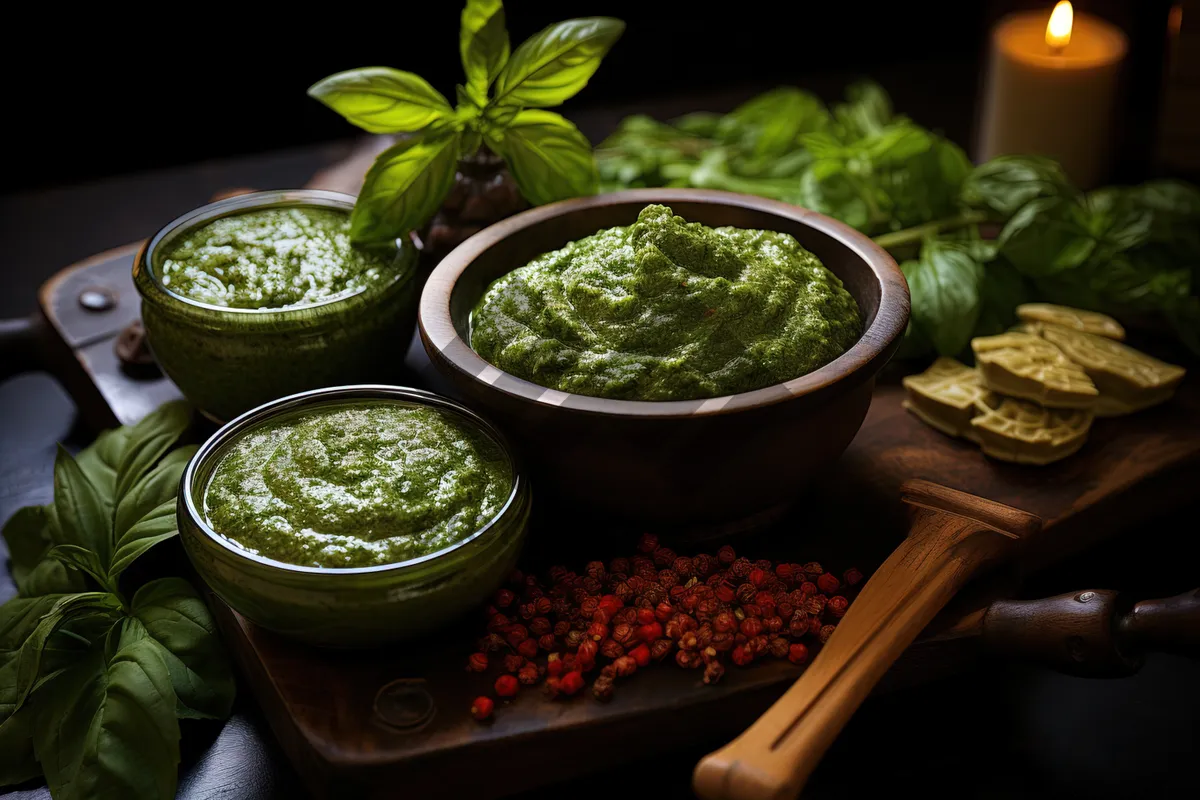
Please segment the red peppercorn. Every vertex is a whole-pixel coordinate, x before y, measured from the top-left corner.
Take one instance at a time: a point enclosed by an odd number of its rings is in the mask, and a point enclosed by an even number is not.
[[[571,696],[579,692],[585,685],[584,679],[581,672],[577,671],[573,671],[565,674],[559,680],[558,690],[563,694]]]
[[[554,650],[557,645],[557,638],[552,634],[547,634],[537,638],[537,645],[539,648],[548,652]]]
[[[819,590],[816,584],[810,581],[804,581],[799,588],[802,598],[804,598],[815,595],[819,592]]]
[[[807,574],[810,580],[815,580],[816,577],[824,573],[823,567],[817,562],[808,562],[801,567],[802,571]]]
[[[580,644],[584,641],[585,635],[583,631],[576,629],[570,629],[564,638],[564,642],[567,649],[572,650],[578,648]]]
[[[651,661],[651,652],[649,647],[646,643],[642,643],[628,653],[635,661],[639,667],[645,667],[649,665]]]
[[[612,677],[600,676],[593,683],[592,689],[593,695],[598,701],[607,702],[611,699],[614,692],[615,682]]]
[[[543,684],[543,692],[548,698],[553,699],[559,695],[561,678],[557,676],[552,676],[547,678]]]
[[[737,557],[733,547],[726,545],[720,548],[717,553],[717,558],[720,563],[727,566],[733,563]]]
[[[511,623],[510,619],[502,613],[498,613],[491,616],[487,623],[487,630],[490,632],[498,632],[507,628]]]
[[[475,699],[472,704],[470,713],[474,719],[481,721],[488,719],[492,714],[494,707],[494,702],[491,698],[484,696],[480,696]]]
[[[528,602],[517,605],[517,614],[521,619],[528,620],[533,618],[536,614],[536,605],[532,602]]]
[[[692,669],[701,667],[704,663],[703,657],[700,653],[693,651],[681,650],[676,653],[676,662],[678,666],[687,669]]]
[[[739,627],[739,631],[748,638],[757,636],[763,631],[763,623],[758,619],[753,617],[749,617],[742,621]]]
[[[519,682],[523,685],[531,686],[536,684],[540,677],[538,668],[536,664],[530,662],[523,666],[518,672],[517,677]]]
[[[737,621],[733,614],[727,611],[723,611],[715,615],[711,623],[714,632],[721,633],[727,633],[733,631],[737,626]]]
[[[517,624],[509,626],[505,631],[505,638],[511,646],[516,647],[529,636],[527,628],[523,625]]]
[[[794,605],[785,600],[778,603],[776,607],[776,614],[786,621],[786,620],[790,620],[795,611]]]
[[[639,608],[637,612],[637,623],[640,625],[647,625],[656,622],[657,620],[653,609],[647,608]]]
[[[682,578],[688,578],[693,577],[696,573],[693,559],[683,556],[677,556],[670,567]]]
[[[606,658],[611,659],[615,659],[620,657],[626,653],[624,647],[613,639],[610,638],[601,643],[599,652]]]
[[[487,670],[489,663],[488,656],[484,653],[476,652],[469,657],[467,667],[468,671],[475,672],[483,672]]]
[[[792,664],[804,664],[808,659],[808,647],[802,643],[794,643],[789,646],[787,658]]]
[[[637,622],[637,609],[634,607],[627,607],[618,612],[614,619],[617,624],[626,624],[632,626],[636,626]]]
[[[738,586],[735,592],[736,598],[738,602],[744,605],[753,604],[755,598],[758,592],[756,587],[751,583],[745,583]]]
[[[655,534],[649,533],[643,533],[639,539],[637,546],[638,551],[649,554],[654,552],[658,547],[658,538]]]
[[[577,669],[584,671],[590,670],[595,664],[595,659],[599,651],[599,643],[593,640],[586,640],[580,644],[576,656],[575,664]]]
[[[813,616],[819,616],[824,610],[827,600],[825,596],[821,594],[816,594],[807,598],[803,609],[809,614]]]
[[[496,694],[501,697],[506,698],[515,696],[519,690],[519,684],[517,678],[509,673],[498,677],[495,682],[494,687]]]
[[[700,554],[692,558],[693,564],[693,568],[696,575],[703,578],[711,575],[717,564],[716,560],[713,556],[706,554]]]
[[[666,622],[674,615],[675,611],[674,607],[669,603],[664,601],[657,604],[654,613],[655,621],[662,623]]]
[[[613,663],[617,676],[622,677],[627,677],[633,674],[638,667],[637,662],[631,655],[625,655],[615,660]]]
[[[606,571],[603,562],[597,560],[586,563],[584,573],[590,577],[602,580],[604,578]]]
[[[778,634],[784,631],[785,626],[782,618],[777,615],[773,615],[764,619],[763,623],[765,630],[771,634]]]
[[[765,609],[769,608],[773,609],[777,604],[775,596],[769,592],[765,591],[759,591],[755,596],[754,603]]]
[[[579,609],[582,616],[590,618],[595,614],[599,607],[599,598],[588,596],[579,605]]]
[[[862,572],[855,568],[849,568],[843,575],[843,580],[848,586],[853,587],[859,584],[863,580],[864,576]]]
[[[614,559],[609,563],[608,572],[610,573],[610,577],[614,574],[627,574],[630,569],[630,563],[629,559],[623,557]]]
[[[776,578],[785,583],[790,583],[793,579],[794,575],[792,565],[787,563],[781,563],[775,567]]]
[[[827,610],[836,618],[841,618],[846,612],[850,602],[843,596],[837,595],[830,598],[827,604]]]
[[[788,657],[790,645],[787,639],[780,637],[775,637],[768,642],[768,651],[774,658],[784,658]]]
[[[825,644],[833,634],[835,630],[835,625],[831,624],[828,624],[821,627],[818,633],[818,639],[820,643]]]
[[[718,660],[711,660],[706,663],[703,681],[706,685],[711,685],[717,683],[723,676],[725,672],[724,666]]]
[[[553,626],[549,619],[545,617],[535,617],[528,626],[531,636],[539,637],[552,632]]]
[[[517,652],[526,659],[532,659],[536,657],[538,650],[538,642],[533,639],[526,639],[517,646]]]
[[[534,602],[535,610],[538,615],[543,617],[551,613],[553,606],[553,602],[549,597],[538,597]]]
[[[816,616],[809,617],[809,634],[814,636],[818,635],[822,626],[822,622],[820,618]]]
[[[840,582],[837,577],[830,573],[824,573],[819,576],[816,582],[819,589],[826,594],[831,595],[838,591],[840,587]]]
[[[505,672],[512,673],[516,673],[525,662],[525,657],[515,653],[511,653],[504,656],[502,663],[502,667]]]
[[[730,603],[734,601],[736,594],[734,588],[726,583],[722,583],[716,587],[715,591],[716,597],[721,603]]]
[[[510,589],[503,588],[497,591],[494,600],[495,605],[499,608],[507,608],[512,605],[515,599],[515,595]]]
[[[804,611],[796,611],[790,619],[788,625],[790,634],[794,637],[799,638],[809,633],[809,617]]]
[[[709,646],[719,652],[724,652],[732,649],[735,643],[735,639],[732,633],[714,633]]]
[[[699,649],[699,640],[697,634],[693,631],[687,631],[678,639],[678,646],[680,650],[693,651]]]
[[[660,661],[670,654],[674,647],[674,643],[669,639],[660,639],[650,644],[650,653],[653,660]]]
[[[677,556],[675,552],[669,548],[661,547],[653,552],[653,564],[659,568],[665,568],[672,567]]]
[[[591,623],[587,629],[587,637],[598,643],[608,637],[610,632],[608,625],[601,623]]]
[[[636,628],[629,624],[621,623],[615,626],[612,631],[612,637],[616,642],[624,647],[628,647],[636,641]]]
[[[750,572],[748,577],[749,581],[753,586],[758,587],[762,585],[766,580],[767,574],[762,568],[754,567]]]
[[[553,677],[557,677],[562,674],[564,665],[561,655],[556,652],[551,652],[547,658],[546,671],[549,676]]]
[[[734,647],[731,654],[731,658],[736,665],[741,666],[745,666],[749,664],[753,661],[753,657],[748,650],[745,645],[739,645]]]
[[[663,636],[663,626],[656,621],[639,626],[636,631],[636,638],[644,642],[651,642]]]

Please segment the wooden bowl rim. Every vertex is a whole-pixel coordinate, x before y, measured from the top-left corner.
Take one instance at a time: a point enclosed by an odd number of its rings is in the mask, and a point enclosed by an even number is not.
[[[873,375],[883,366],[906,329],[909,316],[908,284],[894,259],[868,237],[840,221],[802,207],[760,197],[716,190],[647,188],[633,189],[562,201],[526,210],[479,231],[450,252],[430,274],[420,299],[418,319],[420,333],[426,348],[466,375],[508,395],[532,403],[590,413],[631,417],[673,418],[725,414],[834,391],[841,386],[847,388]],[[661,203],[667,205],[687,202],[739,207],[784,217],[819,230],[847,247],[869,267],[880,286],[880,304],[873,320],[854,345],[836,359],[818,369],[789,381],[740,394],[681,401],[640,401],[605,398],[568,393],[539,385],[503,371],[483,359],[459,336],[450,314],[450,298],[457,280],[475,259],[501,240],[552,219],[612,205]]]

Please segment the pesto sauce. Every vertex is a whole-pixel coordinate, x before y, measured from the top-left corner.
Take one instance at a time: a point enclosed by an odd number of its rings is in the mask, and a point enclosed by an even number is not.
[[[607,229],[571,243],[499,278],[490,286],[472,313],[471,346],[486,360],[505,371],[538,384],[566,392],[619,399],[658,401],[687,400],[745,392],[794,379],[832,361],[853,345],[863,330],[857,305],[840,280],[789,234],[728,227],[714,229],[682,219],[665,206],[649,205],[632,226]]]
[[[361,567],[397,563],[438,551],[470,536],[499,514],[512,489],[511,471],[497,443],[448,412],[429,407],[367,401],[361,404],[320,409],[253,428],[233,443],[218,463],[204,494],[205,519],[217,533],[250,552],[290,564],[335,568]]]
[[[248,309],[281,309],[309,305],[357,293],[372,284],[393,277],[387,259],[352,246],[349,233],[349,216],[344,212],[326,208],[291,207],[255,210],[218,219],[186,234],[166,252],[158,276],[163,287],[178,295],[212,305]]]

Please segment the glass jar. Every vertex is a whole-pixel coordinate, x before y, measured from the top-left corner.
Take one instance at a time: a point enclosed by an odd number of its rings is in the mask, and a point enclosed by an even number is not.
[[[392,261],[394,279],[374,283],[355,293],[316,303],[280,309],[252,309],[217,306],[178,295],[163,286],[159,275],[164,257],[183,236],[218,219],[269,208],[306,207],[351,212],[355,201],[351,195],[319,190],[278,190],[235,196],[195,209],[165,226],[143,245],[135,260],[132,277],[142,299],[142,316],[148,343],[161,368],[187,398],[207,416],[221,423],[273,399],[310,389],[363,382],[391,382],[399,377],[414,325],[419,286],[416,249],[409,241],[398,241],[385,250]]]
[[[226,604],[255,623],[289,637],[321,646],[340,647],[374,646],[409,638],[433,629],[472,609],[481,606],[513,569],[527,530],[531,504],[530,488],[502,434],[466,407],[432,393],[399,387],[364,385],[316,390],[280,399],[247,413],[217,431],[197,452],[184,472],[176,511],[182,543],[198,573]],[[203,512],[205,493],[218,463],[234,441],[262,424],[325,407],[335,407],[382,399],[405,405],[424,405],[446,411],[499,446],[511,467],[512,489],[504,505],[494,518],[474,534],[439,551],[400,563],[354,568],[328,568],[287,564],[244,550],[211,528]]]

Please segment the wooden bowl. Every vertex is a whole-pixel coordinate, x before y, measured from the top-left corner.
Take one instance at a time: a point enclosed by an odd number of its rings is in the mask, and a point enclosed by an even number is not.
[[[875,377],[895,351],[909,319],[909,293],[896,261],[864,235],[829,217],[792,205],[746,195],[695,189],[637,189],[555,203],[526,211],[484,229],[450,252],[429,277],[419,305],[419,331],[430,358],[474,409],[498,423],[530,462],[535,492],[552,491],[569,503],[639,521],[670,525],[720,524],[771,510],[794,499],[810,477],[836,460],[859,430],[868,408]],[[632,224],[646,204],[663,203],[691,222],[788,232],[839,276],[859,305],[865,333],[846,353],[822,368],[782,384],[740,394],[690,401],[652,402],[605,399],[552,390],[510,375],[483,360],[469,346],[469,314],[492,281],[542,254],[608,227]]]

